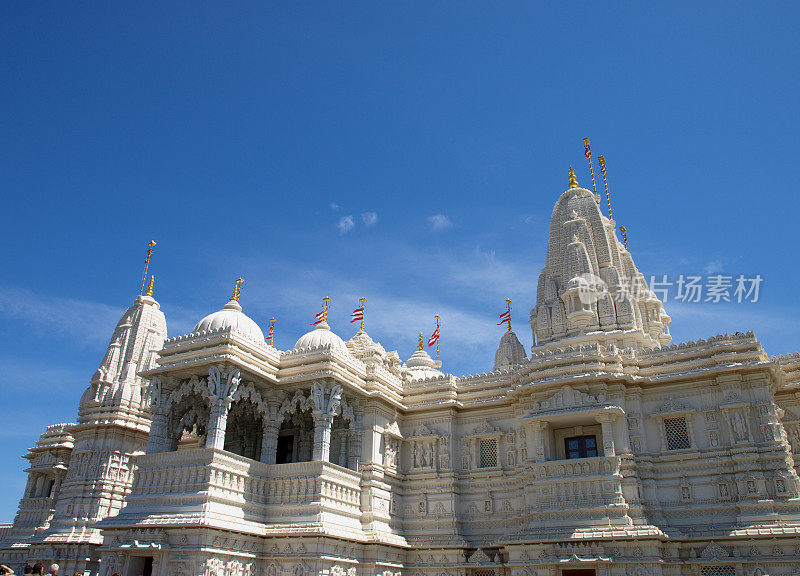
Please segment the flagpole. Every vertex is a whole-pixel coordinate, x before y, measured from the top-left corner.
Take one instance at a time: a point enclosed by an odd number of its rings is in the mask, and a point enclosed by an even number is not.
[[[506,299],[507,307],[507,309],[509,316],[507,324],[507,331],[509,332],[512,330],[511,325],[511,301],[510,299]]]
[[[359,301],[361,304],[362,310],[362,314],[360,324],[360,331],[363,332],[365,331],[365,304],[367,300],[366,298],[362,297]]]
[[[437,361],[439,361],[440,355],[440,350],[439,343],[440,333],[439,328],[440,324],[439,323],[440,318],[437,314],[435,317],[436,320],[436,324],[438,335],[436,342],[436,347]]]
[[[269,342],[270,346],[274,346],[274,327],[276,320],[275,316],[270,319],[270,326],[268,334],[269,334]]]
[[[140,291],[140,295],[143,295],[146,280],[149,263],[153,253],[153,249],[157,243],[152,239],[148,244],[148,249],[144,265],[144,269],[142,279]]]
[[[585,149],[585,156],[589,162],[590,172],[592,181],[592,185],[595,196],[597,196],[595,179],[595,175],[593,171],[592,157],[591,153],[590,142],[589,138],[584,138],[583,142]],[[599,203],[599,199],[595,198],[598,205]]]

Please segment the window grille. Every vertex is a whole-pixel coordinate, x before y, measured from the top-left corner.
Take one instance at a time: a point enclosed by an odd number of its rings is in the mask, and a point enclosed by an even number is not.
[[[688,431],[687,423],[685,417],[678,417],[674,418],[665,418],[664,421],[667,449],[672,450],[687,449],[691,447]]]
[[[498,454],[497,439],[482,439],[479,443],[479,467],[494,467],[498,466]]]
[[[701,567],[701,576],[736,576],[735,569],[733,565],[717,565],[715,566],[707,566]]]
[[[495,570],[489,570],[483,569],[485,570],[475,570],[474,572],[474,576],[495,576]]]

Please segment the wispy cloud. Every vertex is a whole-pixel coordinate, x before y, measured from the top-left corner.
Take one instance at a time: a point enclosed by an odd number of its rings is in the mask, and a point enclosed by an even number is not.
[[[377,224],[378,218],[378,214],[375,212],[366,212],[361,214],[362,221],[366,227],[371,227]]]
[[[452,228],[453,225],[450,219],[446,216],[442,214],[438,214],[427,217],[427,220],[432,230],[437,231],[443,231]]]
[[[336,226],[341,234],[345,234],[349,232],[354,228],[355,224],[354,220],[352,215],[348,215],[339,219],[339,220]]]
[[[123,312],[122,308],[96,302],[55,297],[37,294],[25,289],[7,287],[0,290],[0,317],[20,322],[35,332],[43,335],[68,337],[74,342],[90,345],[107,342],[113,329]]]
[[[336,202],[330,202],[329,205],[331,210],[336,211],[337,211],[341,208],[340,207]]]
[[[723,263],[719,260],[713,260],[708,263],[704,268],[705,274],[713,274],[718,273],[723,271]]]

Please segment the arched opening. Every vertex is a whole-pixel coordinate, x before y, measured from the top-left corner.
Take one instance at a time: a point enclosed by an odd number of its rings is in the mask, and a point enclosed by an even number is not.
[[[263,436],[263,416],[258,410],[257,405],[249,399],[243,398],[232,404],[228,413],[224,446],[224,450],[251,459],[260,459]]]
[[[187,442],[193,446],[205,446],[206,431],[210,415],[210,410],[204,398],[195,392],[191,392],[171,406],[167,432],[166,451],[176,451],[179,445]]]

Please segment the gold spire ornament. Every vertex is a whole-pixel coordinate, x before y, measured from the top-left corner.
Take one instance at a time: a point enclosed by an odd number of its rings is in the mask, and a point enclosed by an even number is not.
[[[609,190],[607,180],[607,170],[606,161],[603,155],[597,157],[601,167],[601,172],[603,176],[605,191],[609,213],[609,219],[613,220],[613,213]]]
[[[570,165],[569,172],[569,189],[579,188],[579,184],[575,175],[575,173],[572,167]]]
[[[240,297],[241,289],[241,284],[245,281],[241,277],[236,280],[235,285],[232,296],[229,300],[238,302]]]
[[[507,331],[510,332],[512,331],[511,322],[511,314],[510,316],[511,310],[511,300],[506,298],[508,316],[507,327]]]
[[[358,300],[361,304],[361,308],[360,331],[363,332],[365,331],[365,304],[367,300],[367,299],[363,297]]]
[[[418,348],[417,346],[418,351],[422,351],[424,349],[423,332],[420,331],[418,335]]]
[[[585,150],[585,156],[588,160],[589,164],[591,177],[592,181],[592,186],[594,194],[597,195],[596,189],[595,176],[593,171],[592,156],[591,151],[590,142],[589,138],[584,138],[583,142]],[[599,198],[595,200],[599,205]]]
[[[151,275],[150,281],[149,281],[147,289],[145,293],[146,296],[151,297],[153,296],[154,284],[154,275]]]
[[[144,291],[145,285],[149,263],[153,253],[153,250],[157,243],[152,239],[148,244],[148,250],[146,256],[140,291],[140,296]]]

